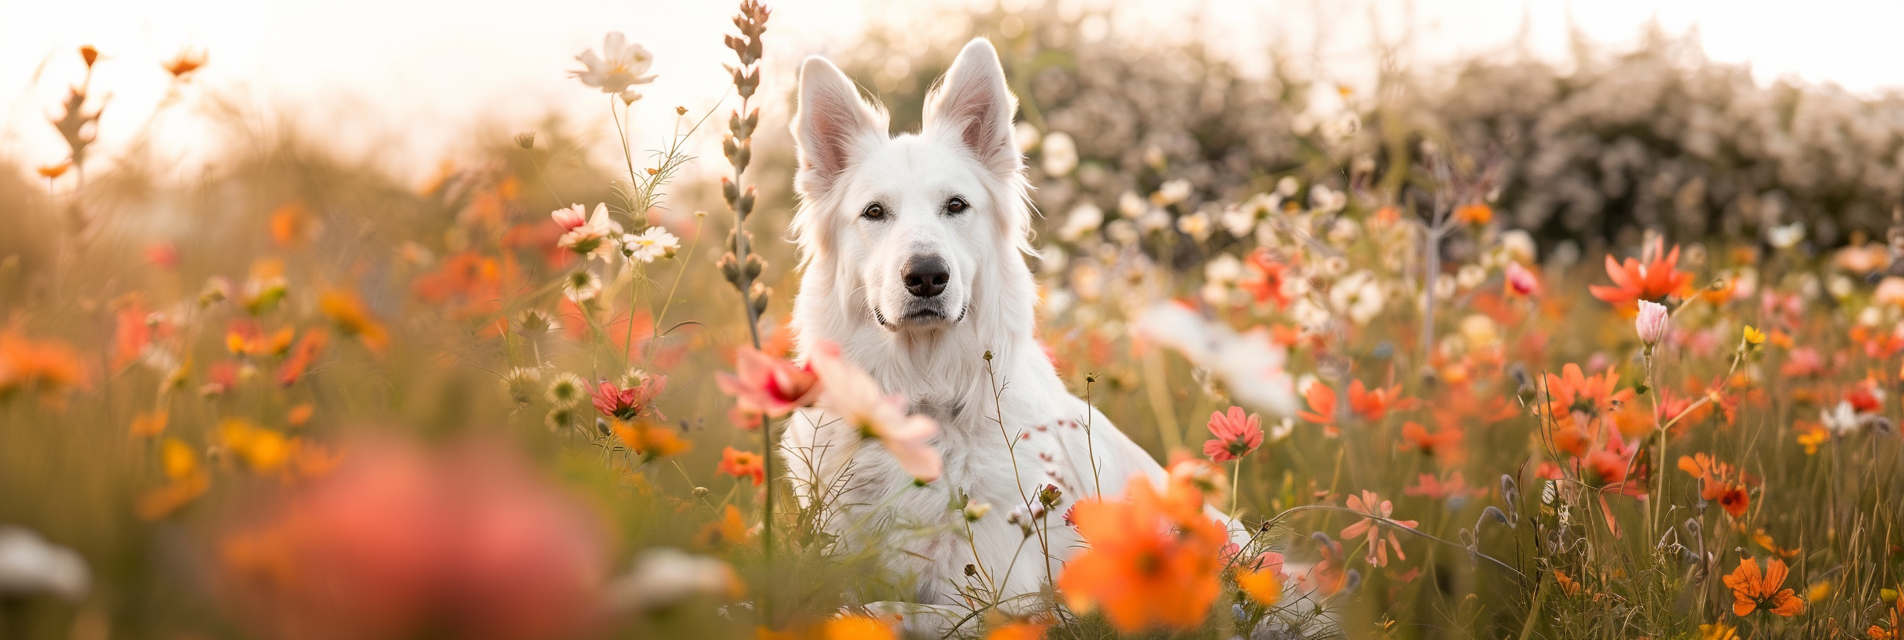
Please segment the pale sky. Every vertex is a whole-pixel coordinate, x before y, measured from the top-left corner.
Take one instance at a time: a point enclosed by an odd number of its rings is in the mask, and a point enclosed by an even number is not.
[[[203,116],[192,113],[195,91],[243,96],[254,118],[293,117],[351,152],[407,176],[425,175],[442,159],[474,146],[466,137],[484,123],[502,132],[526,129],[551,110],[607,128],[606,97],[566,77],[576,53],[599,44],[604,32],[619,29],[654,52],[659,80],[647,89],[640,120],[652,135],[667,123],[675,104],[705,110],[722,94],[726,81],[718,65],[732,57],[719,43],[734,3],[708,0],[588,0],[525,2],[417,0],[0,0],[0,129],[0,156],[31,166],[58,161],[64,146],[45,119],[82,71],[76,48],[91,43],[105,54],[95,78],[95,95],[111,95],[95,155],[108,163],[152,114],[168,83],[158,64],[188,44],[209,51],[210,60],[177,110],[158,121],[157,147],[184,166],[205,162]],[[1676,33],[1696,28],[1710,58],[1750,63],[1762,83],[1781,77],[1838,84],[1865,93],[1904,85],[1904,40],[1892,32],[1904,19],[1904,2],[1692,0],[1413,0],[1129,0],[1124,25],[1110,37],[1129,38],[1197,12],[1218,47],[1248,58],[1275,40],[1297,51],[1318,53],[1329,79],[1355,84],[1368,76],[1370,16],[1387,32],[1415,25],[1414,59],[1425,62],[1504,48],[1526,27],[1533,51],[1557,58],[1565,54],[1569,15],[1593,39],[1617,46],[1633,43],[1649,19]],[[767,37],[770,62],[783,74],[805,55],[850,45],[852,35],[882,15],[916,13],[920,3],[865,0],[779,0]],[[940,0],[959,6],[1021,3],[1027,0]],[[1062,0],[1066,4],[1097,4],[1100,0]]]

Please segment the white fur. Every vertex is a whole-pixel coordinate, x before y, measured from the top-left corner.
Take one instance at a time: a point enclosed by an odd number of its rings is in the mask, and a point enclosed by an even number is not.
[[[827,524],[848,550],[882,548],[888,561],[886,579],[928,605],[965,605],[954,590],[968,564],[982,565],[1009,598],[1036,593],[1082,545],[1060,516],[1080,497],[1122,494],[1127,480],[1139,474],[1159,482],[1166,474],[1156,461],[1097,412],[1067,391],[1035,336],[1036,287],[1028,265],[1030,212],[1021,156],[1011,138],[1015,104],[992,46],[981,38],[968,44],[926,103],[922,132],[890,136],[882,109],[863,100],[851,82],[825,58],[811,57],[804,64],[794,133],[802,162],[795,182],[802,201],[792,226],[805,268],[792,319],[803,354],[822,343],[838,344],[845,359],[865,369],[890,393],[905,394],[915,411],[936,418],[942,432],[934,443],[946,462],[940,480],[919,488],[882,447],[861,441],[859,432],[811,410],[791,419],[781,452],[807,501],[814,487],[839,489],[831,499],[842,511]],[[923,254],[939,254],[951,267],[946,319],[901,320],[909,298],[899,276],[907,260]],[[1064,499],[1045,520],[1049,541],[1020,544],[1023,534],[1007,517],[1047,483],[1060,487]],[[971,525],[971,543],[950,498],[959,490],[996,509]],[[874,201],[886,207],[886,220],[867,220],[860,215]],[[943,205],[955,195],[971,204],[962,214],[947,214]]]

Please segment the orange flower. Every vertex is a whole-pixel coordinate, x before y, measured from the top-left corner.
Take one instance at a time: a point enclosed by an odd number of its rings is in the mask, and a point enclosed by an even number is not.
[[[344,290],[334,289],[323,292],[319,297],[319,309],[346,334],[358,337],[368,349],[381,354],[389,345],[390,337],[385,327],[367,311],[361,299],[354,293]]]
[[[826,640],[898,640],[899,636],[892,626],[876,618],[860,615],[852,615],[830,619],[822,624],[820,639]]]
[[[1072,608],[1081,611],[1102,607],[1112,626],[1129,633],[1153,627],[1191,628],[1200,624],[1220,592],[1221,549],[1228,540],[1222,525],[1203,516],[1203,495],[1187,482],[1172,482],[1161,496],[1145,476],[1133,477],[1124,500],[1085,499],[1072,508],[1077,530],[1091,546],[1068,564],[1057,585]]]
[[[705,524],[697,538],[700,544],[707,547],[721,547],[727,544],[744,544],[749,537],[749,531],[736,507],[731,504],[724,506],[721,519]]]
[[[1555,569],[1554,573],[1557,582],[1562,592],[1568,595],[1577,595],[1581,590],[1581,586],[1559,569]]]
[[[1680,249],[1676,244],[1670,252],[1662,254],[1663,240],[1656,238],[1645,252],[1646,263],[1629,257],[1621,264],[1610,255],[1606,257],[1606,269],[1614,286],[1593,285],[1588,288],[1593,296],[1614,305],[1624,315],[1629,316],[1637,312],[1638,302],[1642,300],[1657,302],[1673,294],[1684,298],[1690,294],[1693,275],[1676,269]]]
[[[1569,363],[1563,367],[1563,375],[1546,374],[1547,392],[1551,399],[1550,408],[1555,415],[1579,411],[1591,413],[1602,413],[1612,410],[1614,403],[1623,403],[1634,395],[1633,389],[1616,390],[1619,380],[1616,371],[1609,367],[1602,376],[1585,376],[1577,364]]]
[[[208,56],[204,51],[190,48],[180,50],[173,58],[162,63],[162,67],[170,74],[176,78],[182,78],[204,66],[208,60]]]
[[[1742,558],[1738,567],[1731,573],[1723,577],[1723,583],[1732,590],[1735,600],[1733,611],[1735,615],[1743,617],[1758,609],[1764,609],[1782,617],[1791,617],[1803,611],[1805,603],[1794,594],[1792,589],[1782,588],[1787,577],[1788,569],[1785,563],[1777,558],[1770,558],[1763,575],[1756,560],[1748,556]]]
[[[303,203],[295,201],[277,207],[271,214],[269,222],[270,234],[274,242],[280,247],[293,247],[303,243],[308,235],[311,224],[309,211]]]
[[[1422,425],[1414,421],[1408,421],[1403,424],[1401,434],[1405,442],[1397,446],[1400,451],[1415,450],[1432,457],[1440,453],[1445,455],[1455,453],[1454,449],[1460,445],[1464,436],[1463,431],[1444,427],[1431,433]]]
[[[290,386],[296,383],[308,370],[322,352],[328,341],[328,335],[322,328],[308,330],[303,338],[296,343],[295,347],[281,365],[278,374],[278,381],[281,386]]]
[[[72,160],[68,159],[57,164],[51,165],[42,165],[36,168],[39,175],[50,180],[58,178],[73,166]]]
[[[134,417],[129,430],[130,434],[136,437],[150,437],[162,434],[167,426],[169,415],[162,411],[140,413]]]
[[[625,422],[618,419],[613,420],[612,431],[628,449],[642,455],[644,460],[652,460],[683,452],[690,448],[692,443],[682,439],[667,428],[659,425],[643,422]]]
[[[1275,606],[1283,597],[1283,577],[1279,568],[1269,568],[1254,570],[1245,568],[1237,570],[1236,581],[1239,589],[1252,600],[1265,607]]]
[[[1242,280],[1237,286],[1242,290],[1250,293],[1257,303],[1271,303],[1279,310],[1286,308],[1291,301],[1284,293],[1284,281],[1286,277],[1287,266],[1272,259],[1266,249],[1260,248],[1248,255],[1244,264],[1256,272],[1256,277]]]
[[[1904,587],[1890,589],[1884,589],[1881,593],[1889,598],[1892,604],[1888,611],[1888,630],[1875,624],[1871,625],[1865,633],[1873,640],[1904,640],[1904,595],[1899,594],[1904,591]]]
[[[36,341],[27,338],[15,331],[0,332],[0,397],[19,389],[33,387],[43,394],[50,395],[85,382],[84,370],[74,350],[64,342],[53,340]]]
[[[722,459],[718,464],[718,471],[723,474],[734,476],[738,479],[751,479],[752,483],[757,486],[763,484],[765,475],[764,462],[761,454],[737,450],[731,447],[727,447],[723,449]]]
[[[1024,621],[1005,624],[993,628],[985,635],[985,640],[1040,640],[1045,637],[1046,630],[1048,625],[1030,621]]]
[[[1464,223],[1479,225],[1484,225],[1491,221],[1493,213],[1492,207],[1484,203],[1476,202],[1457,207],[1454,213],[1455,218]]]
[[[1382,419],[1391,408],[1405,408],[1409,403],[1397,401],[1401,390],[1399,385],[1370,391],[1359,379],[1351,382],[1348,388],[1349,407],[1353,415],[1363,420],[1376,421]],[[1311,384],[1305,392],[1305,398],[1310,410],[1298,413],[1302,419],[1322,425],[1335,425],[1337,420],[1336,411],[1338,396],[1335,390],[1324,383],[1317,382]]]

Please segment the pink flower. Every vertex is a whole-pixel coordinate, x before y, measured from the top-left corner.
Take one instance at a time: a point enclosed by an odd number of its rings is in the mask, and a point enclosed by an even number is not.
[[[552,218],[565,232],[570,231],[585,224],[587,212],[583,204],[574,204],[570,207],[556,210],[551,213]]]
[[[1399,541],[1392,530],[1385,533],[1376,525],[1385,523],[1377,518],[1388,520],[1394,508],[1390,501],[1382,500],[1373,492],[1364,490],[1360,495],[1351,495],[1347,500],[1348,509],[1370,516],[1347,527],[1340,532],[1341,537],[1348,539],[1366,535],[1369,548],[1367,557],[1371,564],[1378,567],[1385,566],[1388,561],[1388,549],[1393,548],[1398,559],[1405,560]],[[1394,523],[1413,529],[1419,522],[1410,520]]]
[[[551,213],[557,224],[565,226],[566,232],[558,238],[557,246],[568,249],[579,255],[609,260],[615,254],[615,245],[609,238],[622,235],[622,227],[610,219],[605,205],[599,203],[587,221],[573,226],[567,226],[579,216],[580,205]]]
[[[1654,345],[1664,338],[1669,324],[1669,315],[1667,307],[1655,302],[1640,300],[1639,305],[1639,310],[1635,320],[1636,329],[1642,342],[1649,346]]]
[[[1261,445],[1264,435],[1260,425],[1260,415],[1250,413],[1246,420],[1241,407],[1231,406],[1226,413],[1213,412],[1207,426],[1215,438],[1204,442],[1204,453],[1217,463],[1235,460],[1252,452]]]
[[[652,376],[633,388],[621,389],[611,382],[605,381],[601,382],[592,399],[593,405],[601,414],[625,421],[631,420],[645,413],[652,412],[656,418],[664,420],[667,418],[652,406],[652,402],[664,389],[666,382],[666,376]]]
[[[938,435],[937,422],[927,416],[907,415],[905,396],[884,394],[878,382],[864,371],[840,358],[837,354],[823,350],[810,356],[809,365],[817,374],[822,388],[818,404],[829,413],[859,430],[863,439],[877,439],[884,445],[903,469],[921,482],[933,482],[942,473],[943,459],[929,441]]]
[[[820,392],[819,378],[810,364],[803,366],[769,356],[755,349],[743,347],[736,352],[736,374],[718,373],[716,379],[717,385],[725,393],[736,397],[737,404],[742,410],[777,417],[814,403]]]
[[[356,442],[343,465],[325,477],[271,500],[267,509],[235,521],[219,533],[216,557],[221,589],[236,614],[260,636],[291,640],[368,639],[430,636],[476,640],[524,640],[571,637],[599,613],[594,605],[603,584],[607,550],[599,520],[587,508],[532,471],[530,466],[509,450],[483,445],[454,447],[447,453],[428,452],[411,443]]]
[[[1523,267],[1517,262],[1510,262],[1507,267],[1505,273],[1506,288],[1511,292],[1523,296],[1539,296],[1542,287],[1537,277],[1530,271]]]

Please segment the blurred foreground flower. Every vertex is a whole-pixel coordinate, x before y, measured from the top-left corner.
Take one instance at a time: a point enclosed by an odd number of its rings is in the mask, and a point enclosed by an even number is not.
[[[1177,304],[1163,304],[1152,308],[1139,319],[1136,330],[1141,336],[1177,350],[1198,367],[1210,370],[1221,380],[1227,393],[1240,404],[1282,416],[1293,415],[1296,411],[1292,380],[1284,368],[1287,357],[1286,350],[1272,341],[1267,330],[1259,327],[1241,335],[1222,323],[1209,321],[1196,312]]]
[[[18,526],[0,526],[0,600],[48,595],[76,601],[85,597],[91,586],[91,575],[86,561],[72,549],[50,543],[34,531]]]
[[[631,85],[649,83],[655,79],[655,75],[645,75],[652,65],[654,57],[639,43],[628,43],[623,33],[612,31],[605,35],[601,56],[592,49],[586,50],[575,57],[585,66],[582,70],[571,71],[571,76],[577,78],[586,85],[599,88],[605,93],[620,94]]]
[[[1056,584],[1071,607],[1082,612],[1101,608],[1114,627],[1129,633],[1155,627],[1190,629],[1201,623],[1220,591],[1221,548],[1228,542],[1223,525],[1203,515],[1204,494],[1188,482],[1172,482],[1161,495],[1143,475],[1132,478],[1126,496],[1119,500],[1092,498],[1079,501],[1072,510],[1078,531],[1091,546],[1070,562]]]
[[[55,340],[32,340],[14,330],[0,331],[0,399],[4,399],[16,391],[30,388],[49,396],[85,383],[86,377],[80,361],[74,350],[64,342]]]
[[[715,382],[724,393],[735,396],[737,404],[744,410],[775,417],[783,416],[795,409],[811,406],[820,392],[819,379],[810,362],[803,366],[770,356],[744,345],[736,350],[736,370],[734,374],[718,373]]]
[[[666,609],[694,599],[707,597],[731,599],[740,597],[744,592],[744,587],[732,568],[726,563],[716,558],[691,554],[672,548],[654,548],[637,555],[629,572],[611,581],[605,589],[605,600],[615,611],[643,613]]]
[[[936,421],[927,416],[906,414],[906,398],[902,395],[884,393],[878,382],[865,372],[837,356],[837,350],[821,349],[812,355],[809,364],[818,375],[822,388],[819,403],[825,410],[858,430],[864,439],[876,439],[886,446],[896,461],[919,482],[933,482],[942,472],[943,461],[939,453],[929,442],[939,431]]]
[[[595,612],[605,548],[597,518],[537,476],[510,451],[468,443],[445,453],[432,453],[402,442],[365,442],[353,446],[350,460],[326,478],[286,495],[263,514],[229,527],[219,539],[217,558],[231,609],[265,637],[301,640],[404,638],[417,637],[539,640],[573,636]]]

